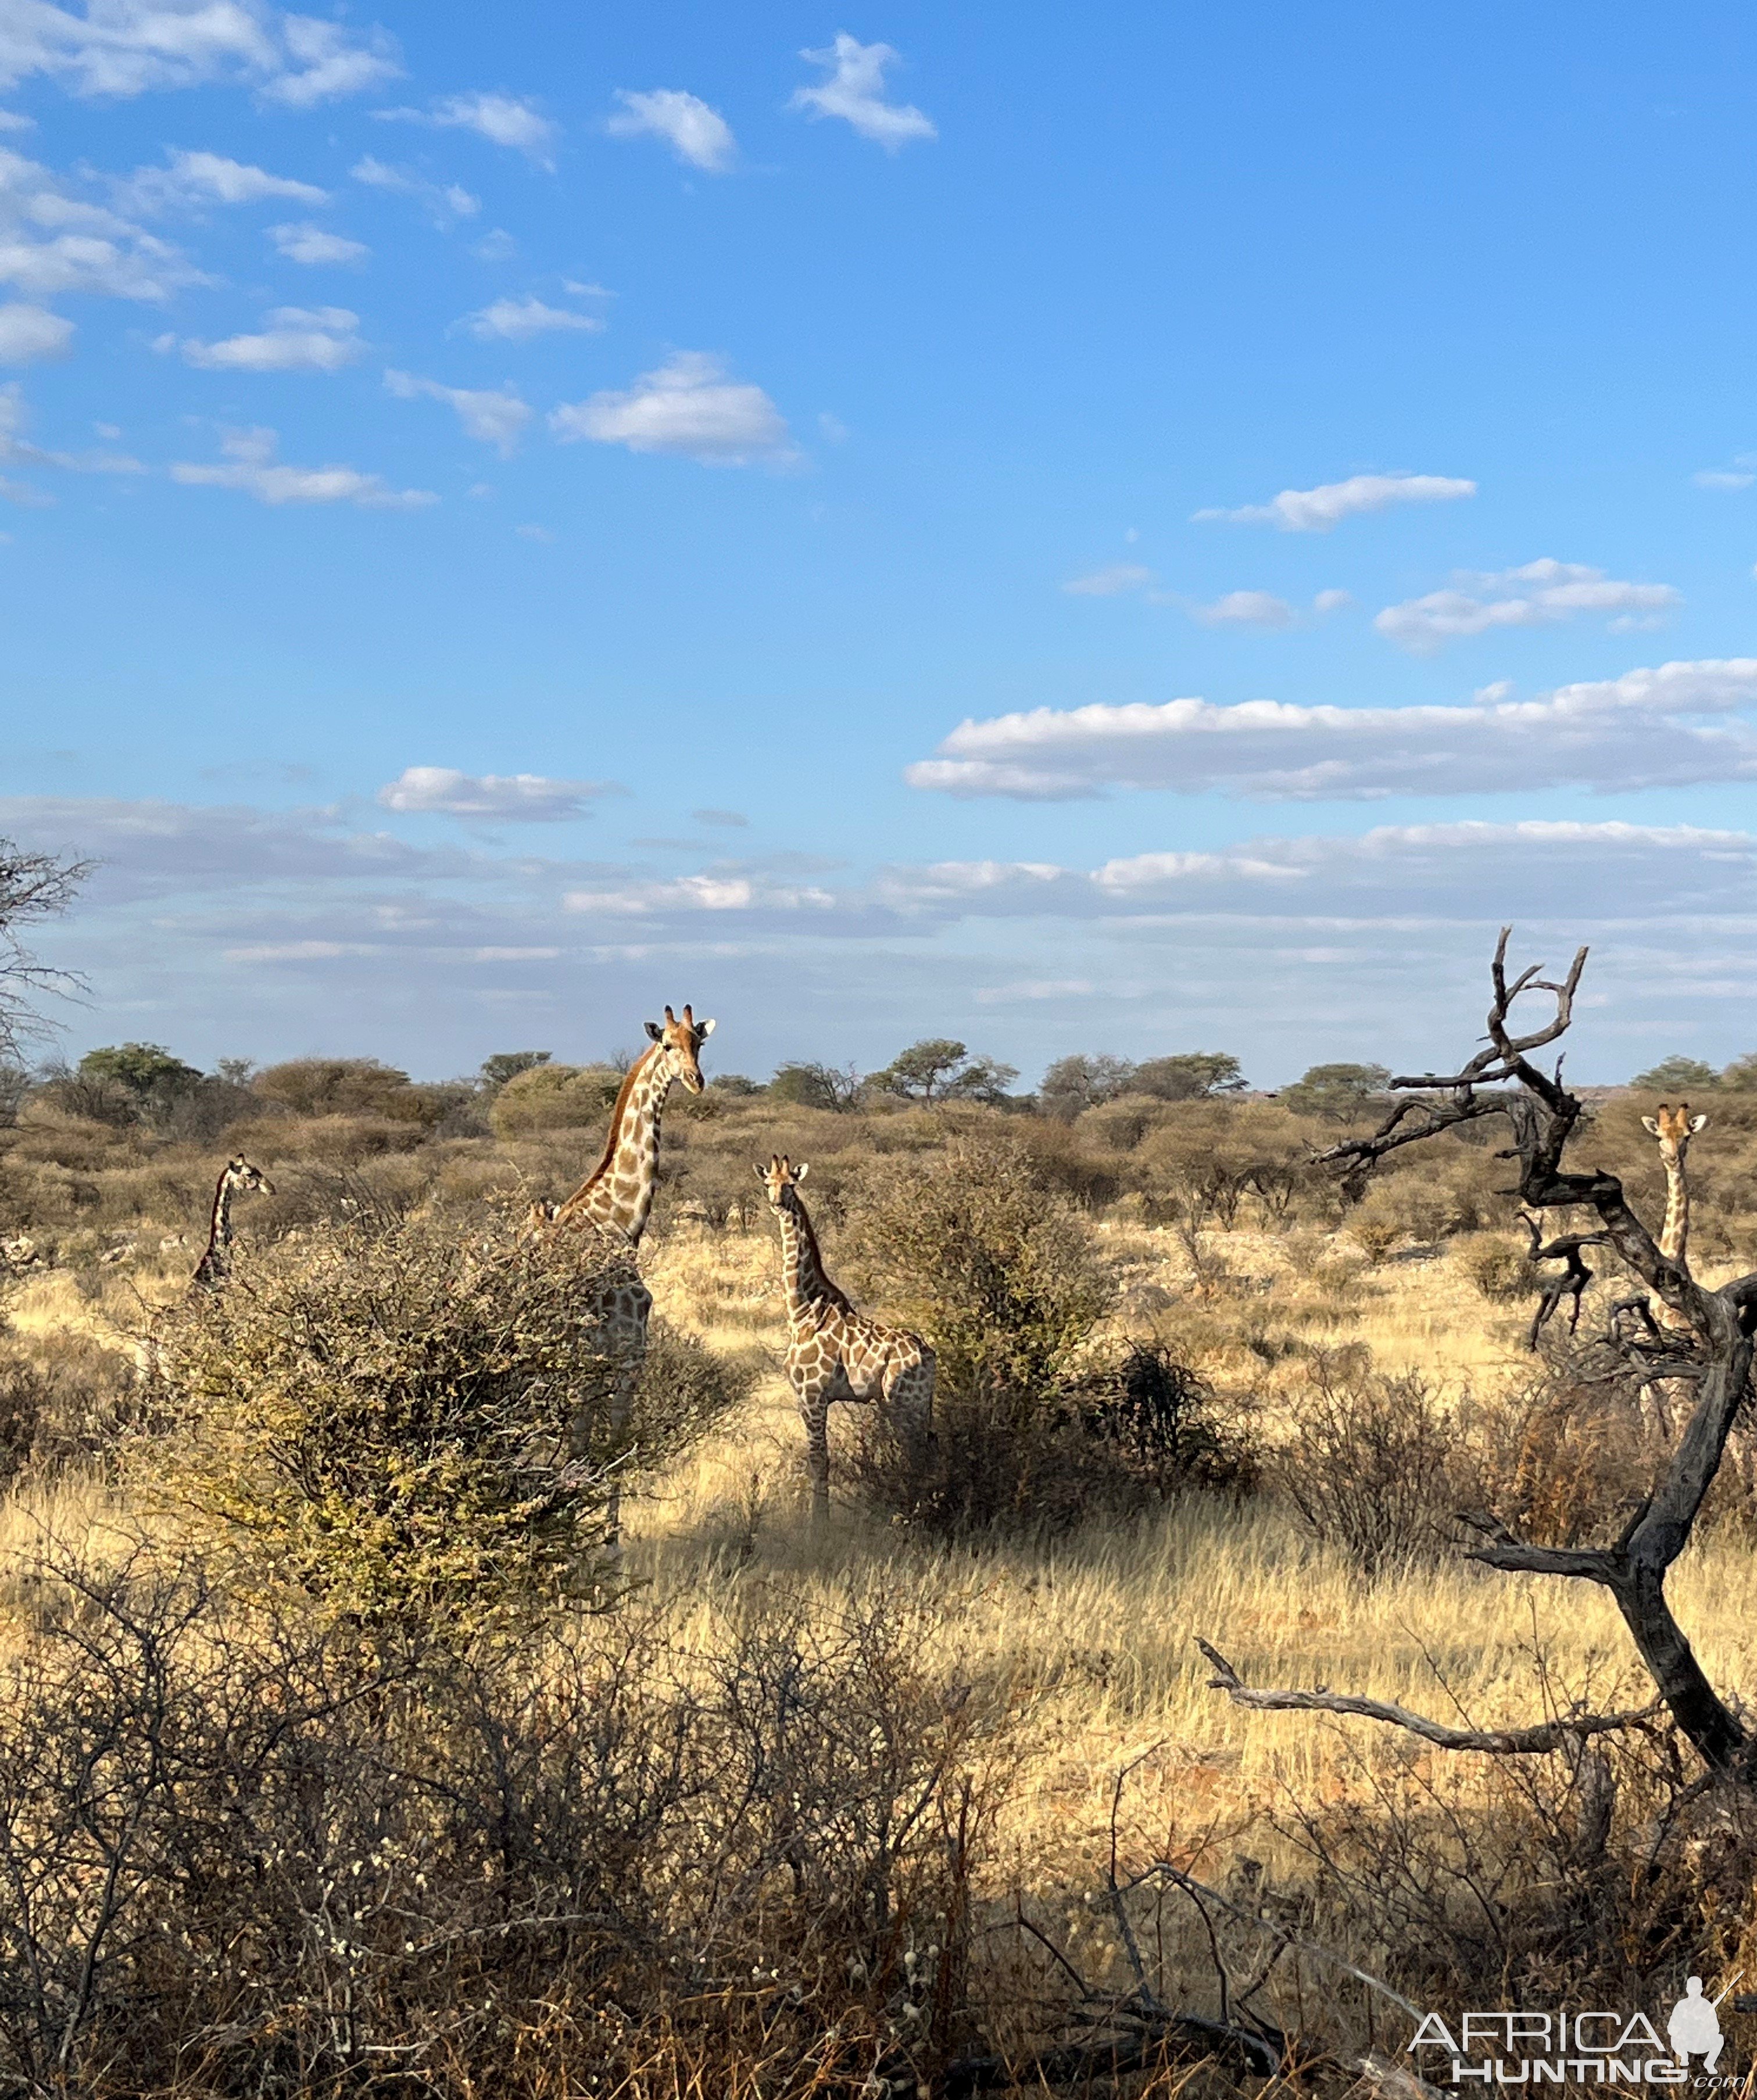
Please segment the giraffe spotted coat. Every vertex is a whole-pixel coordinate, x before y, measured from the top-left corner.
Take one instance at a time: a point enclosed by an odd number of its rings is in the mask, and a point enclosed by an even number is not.
[[[827,1515],[828,1502],[828,1409],[834,1401],[881,1402],[911,1454],[920,1460],[929,1444],[935,1371],[934,1352],[917,1335],[883,1324],[859,1312],[824,1269],[814,1230],[797,1189],[809,1166],[772,1155],[769,1166],[755,1170],[779,1220],[788,1326],[784,1369],[796,1395],[806,1433],[814,1521]]]

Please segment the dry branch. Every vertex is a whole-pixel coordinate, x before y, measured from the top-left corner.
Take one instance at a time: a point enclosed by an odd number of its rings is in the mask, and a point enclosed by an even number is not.
[[[1695,1405],[1667,1465],[1621,1538],[1608,1549],[1559,1550],[1524,1542],[1490,1518],[1477,1523],[1487,1541],[1472,1556],[1501,1570],[1595,1580],[1610,1590],[1666,1706],[1709,1765],[1753,1780],[1753,1745],[1741,1720],[1711,1686],[1665,1599],[1665,1576],[1688,1544],[1703,1501],[1719,1468],[1733,1422],[1747,1395],[1757,1312],[1757,1275],[1707,1291],[1660,1249],[1653,1234],[1629,1206],[1618,1177],[1603,1169],[1565,1171],[1562,1158],[1581,1118],[1582,1103],[1562,1085],[1560,1061],[1552,1075],[1533,1063],[1530,1053],[1559,1039],[1569,1028],[1587,951],[1582,947],[1561,981],[1543,977],[1534,964],[1509,980],[1505,959],[1511,929],[1502,929],[1491,965],[1492,993],[1483,1048],[1454,1074],[1393,1079],[1392,1088],[1420,1092],[1421,1100],[1399,1101],[1374,1133],[1344,1140],[1319,1155],[1357,1188],[1391,1153],[1490,1114],[1508,1117],[1520,1169],[1516,1194],[1530,1214],[1582,1206],[1596,1213],[1602,1233],[1554,1242],[1560,1257],[1578,1262],[1578,1246],[1600,1236],[1660,1300],[1682,1316],[1692,1334],[1687,1374],[1696,1380]],[[1516,1001],[1533,991],[1551,994],[1554,1007],[1543,1023],[1520,1034],[1512,1018]]]
[[[1210,1688],[1225,1691],[1235,1704],[1260,1710],[1315,1710],[1377,1720],[1402,1728],[1442,1749],[1512,1755],[1549,1754],[1567,1743],[1637,1725],[1663,1710],[1664,1701],[1656,1700],[1642,1708],[1608,1715],[1571,1713],[1531,1727],[1508,1730],[1459,1729],[1446,1726],[1396,1704],[1328,1691],[1260,1688],[1246,1686],[1226,1657],[1199,1637],[1196,1644],[1216,1672]]]

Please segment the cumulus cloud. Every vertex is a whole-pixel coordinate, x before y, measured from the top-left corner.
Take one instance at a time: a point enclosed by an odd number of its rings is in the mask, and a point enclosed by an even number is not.
[[[459,324],[478,340],[527,341],[542,333],[556,331],[601,332],[605,324],[595,316],[551,307],[533,296],[520,298],[502,298],[466,316]]]
[[[471,390],[450,387],[400,371],[386,370],[386,389],[398,399],[408,399],[424,398],[441,401],[453,409],[466,435],[495,447],[504,458],[511,456],[532,412],[529,406],[512,390]]]
[[[265,330],[210,342],[167,335],[156,339],[153,347],[162,353],[177,350],[188,364],[204,369],[261,373],[305,371],[333,373],[356,361],[366,346],[358,334],[358,315],[337,307],[313,309],[285,307],[271,311]]]
[[[1450,641],[1494,630],[1554,624],[1587,614],[1609,614],[1613,631],[1658,625],[1662,616],[1681,603],[1681,594],[1671,586],[1611,580],[1601,569],[1545,558],[1499,572],[1458,572],[1451,587],[1384,608],[1375,618],[1375,627],[1390,639],[1417,653],[1430,653]]]
[[[1478,484],[1465,479],[1399,472],[1392,474],[1356,475],[1343,481],[1305,490],[1286,489],[1265,503],[1230,508],[1204,509],[1193,514],[1199,520],[1272,523],[1285,532],[1327,532],[1350,517],[1377,511],[1396,504],[1455,501],[1475,496]]]
[[[622,112],[608,119],[605,128],[610,135],[620,138],[656,137],[668,143],[679,161],[709,173],[727,173],[737,161],[737,144],[729,125],[709,104],[691,94],[678,90],[660,89],[646,91],[617,90],[617,99],[624,106]]]
[[[1193,607],[1194,616],[1203,624],[1212,625],[1250,625],[1282,628],[1293,624],[1298,617],[1292,605],[1270,592],[1257,589],[1238,589],[1224,594],[1213,602]]]
[[[1609,680],[1570,684],[1532,701],[1512,700],[1503,686],[1487,689],[1467,704],[1378,708],[1307,707],[1265,699],[1221,706],[1199,699],[1023,712],[964,723],[941,743],[938,756],[907,769],[910,784],[958,796],[1051,800],[1093,796],[1115,788],[1211,792],[1269,800],[1365,799],[1390,795],[1526,790],[1581,785],[1605,792],[1757,777],[1757,658],[1671,662]]]
[[[329,201],[327,192],[309,183],[272,174],[264,170],[208,151],[170,150],[163,167],[142,166],[117,185],[118,197],[126,209],[147,213],[194,210],[207,205],[241,205],[273,199],[320,206]]]
[[[351,179],[369,187],[411,197],[423,205],[439,227],[448,227],[455,219],[475,217],[480,210],[480,200],[457,183],[441,184],[365,154],[350,170]]]
[[[1066,593],[1081,596],[1108,597],[1126,594],[1146,586],[1154,579],[1151,569],[1133,563],[1117,563],[1064,582],[1062,588]]]
[[[377,792],[381,805],[400,814],[436,814],[502,822],[554,822],[576,819],[589,814],[589,802],[613,790],[605,783],[555,779],[532,774],[472,776],[456,769],[412,765]]]
[[[554,148],[560,136],[560,126],[542,115],[531,99],[501,92],[472,91],[438,99],[426,111],[404,108],[377,111],[373,113],[381,120],[417,121],[440,127],[470,130],[492,143],[520,152],[546,170],[554,168]]]
[[[558,407],[550,417],[550,429],[562,443],[583,439],[625,445],[632,451],[681,455],[708,465],[738,465],[763,461],[779,463],[795,457],[785,419],[761,386],[728,378],[722,360],[704,353],[678,352],[664,365],[643,375],[626,391],[598,391],[583,402]]]
[[[64,355],[76,332],[73,322],[43,307],[25,302],[0,303],[0,364],[20,365]]]
[[[69,293],[159,302],[182,287],[206,280],[181,252],[117,212],[73,195],[47,169],[7,148],[0,148],[0,285],[11,285],[29,299],[41,300]]]
[[[181,484],[235,489],[269,505],[346,503],[375,509],[413,509],[437,503],[435,492],[417,489],[395,490],[386,484],[381,476],[338,464],[307,469],[276,461],[278,436],[272,430],[259,427],[225,434],[221,441],[222,462],[216,464],[174,462],[170,469],[171,479]]]
[[[367,245],[305,222],[278,224],[268,228],[268,236],[280,255],[307,267],[355,265],[364,262],[371,253]]]
[[[892,46],[881,43],[863,46],[850,35],[839,33],[830,48],[802,51],[801,56],[827,70],[828,77],[819,83],[797,88],[788,105],[814,118],[834,117],[847,121],[859,135],[894,152],[910,141],[937,138],[936,126],[921,110],[912,105],[893,104],[885,100],[885,73],[900,55]]]
[[[302,108],[378,84],[399,72],[394,42],[379,29],[357,37],[334,24],[249,0],[86,0],[83,9],[55,6],[48,0],[15,0],[0,15],[0,89],[37,73],[60,78],[76,94],[113,98],[229,81],[254,86],[265,97]]]

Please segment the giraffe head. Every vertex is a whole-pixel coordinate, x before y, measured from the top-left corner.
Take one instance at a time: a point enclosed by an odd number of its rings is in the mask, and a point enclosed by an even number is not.
[[[1705,1126],[1708,1119],[1706,1114],[1690,1116],[1688,1103],[1681,1103],[1675,1107],[1665,1104],[1659,1105],[1657,1117],[1643,1116],[1642,1122],[1647,1131],[1658,1140],[1662,1158],[1683,1162],[1691,1136]]]
[[[236,1155],[229,1160],[224,1171],[223,1180],[232,1192],[254,1191],[271,1196],[276,1193],[272,1184],[261,1169],[241,1155]]]
[[[801,1162],[796,1168],[785,1156],[772,1155],[767,1167],[757,1163],[754,1170],[758,1179],[764,1184],[770,1206],[778,1213],[796,1208],[795,1189],[809,1172],[809,1162]]]
[[[714,1029],[715,1021],[711,1018],[700,1023],[695,1022],[691,1005],[686,1004],[680,1019],[667,1004],[663,1025],[649,1021],[645,1024],[647,1035],[659,1047],[659,1056],[669,1079],[680,1081],[691,1093],[702,1093],[705,1083],[698,1061],[700,1048]]]

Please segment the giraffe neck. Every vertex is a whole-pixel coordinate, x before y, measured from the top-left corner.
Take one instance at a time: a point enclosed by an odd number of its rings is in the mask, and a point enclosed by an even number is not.
[[[654,1044],[626,1074],[613,1110],[603,1157],[592,1175],[555,1212],[557,1222],[584,1218],[624,1235],[631,1244],[638,1243],[647,1224],[656,1191],[660,1140],[660,1114],[672,1082],[662,1045]]]
[[[790,1326],[813,1321],[828,1308],[847,1309],[848,1300],[827,1275],[808,1213],[795,1190],[779,1211],[788,1316]]]
[[[221,1176],[216,1188],[210,1221],[210,1230],[208,1251],[210,1255],[218,1256],[231,1247],[233,1238],[231,1222],[231,1209],[234,1190],[230,1170]]]
[[[1682,1160],[1668,1155],[1663,1161],[1667,1181],[1667,1200],[1666,1213],[1659,1244],[1661,1253],[1680,1267],[1684,1265],[1689,1222],[1689,1201],[1688,1185]]]

